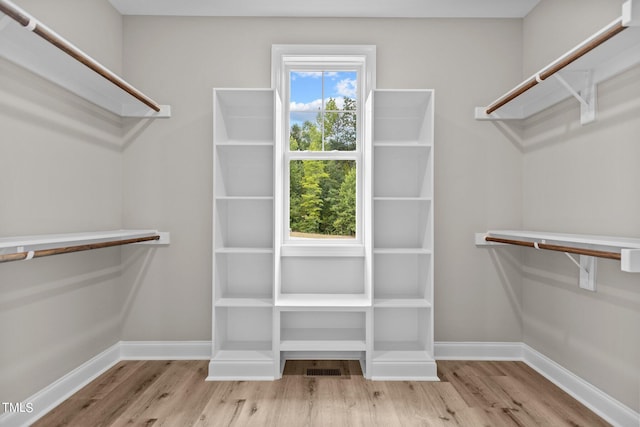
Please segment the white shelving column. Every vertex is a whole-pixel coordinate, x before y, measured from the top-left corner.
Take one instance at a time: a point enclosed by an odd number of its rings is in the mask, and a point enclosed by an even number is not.
[[[214,89],[214,203],[213,294],[212,357],[209,367],[209,380],[250,379],[275,379],[275,367],[273,331],[274,198],[274,91],[269,89]]]
[[[433,116],[434,94],[432,90],[376,90],[374,94],[373,116],[374,126],[373,144],[374,148],[373,217],[374,272],[373,277],[373,355],[369,375],[373,380],[438,380],[433,352],[433,266]]]

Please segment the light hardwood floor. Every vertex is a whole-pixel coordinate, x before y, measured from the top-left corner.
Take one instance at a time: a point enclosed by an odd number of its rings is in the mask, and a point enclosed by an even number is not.
[[[118,364],[74,395],[40,420],[35,426],[276,426],[328,426],[332,427],[355,426],[491,426],[604,426],[608,424],[522,362],[490,362],[438,361],[438,372],[441,382],[394,381],[390,382],[364,380],[358,363],[351,361],[288,361],[282,380],[261,382],[234,381],[226,382],[206,382],[208,361],[125,361]],[[325,377],[305,376],[307,368],[340,368],[343,376]]]

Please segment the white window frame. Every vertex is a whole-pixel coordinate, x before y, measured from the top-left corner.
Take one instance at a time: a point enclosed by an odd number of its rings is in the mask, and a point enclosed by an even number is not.
[[[371,216],[369,203],[364,203],[371,187],[370,160],[371,143],[370,139],[371,131],[370,115],[365,114],[365,104],[374,89],[375,75],[375,46],[365,45],[274,45],[272,49],[272,84],[281,107],[276,116],[276,145],[275,149],[276,199],[276,237],[283,247],[306,247],[349,246],[362,248],[370,238],[367,225]],[[338,151],[298,152],[289,150],[289,135],[290,131],[289,114],[289,78],[291,71],[356,71],[358,76],[357,87],[358,93],[356,105],[356,151]],[[291,239],[289,231],[289,198],[289,166],[291,160],[352,160],[356,162],[356,239]]]

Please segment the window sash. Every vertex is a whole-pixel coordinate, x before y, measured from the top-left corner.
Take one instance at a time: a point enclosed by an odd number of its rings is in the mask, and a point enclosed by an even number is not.
[[[370,232],[370,212],[364,212],[372,207],[364,200],[370,190],[370,165],[363,163],[370,160],[370,142],[365,140],[370,117],[365,117],[365,101],[368,95],[375,87],[375,46],[365,45],[274,45],[272,52],[272,83],[282,101],[280,117],[281,140],[278,141],[276,165],[279,171],[278,192],[283,197],[276,217],[283,223],[277,227],[279,231],[277,239],[282,248],[335,246],[348,247],[363,247],[369,238],[365,234]],[[291,126],[289,115],[297,109],[290,109],[290,81],[291,71],[357,71],[356,130],[357,134],[356,149],[352,151],[290,151],[289,138]],[[356,239],[311,239],[293,240],[289,238],[290,210],[290,164],[291,160],[355,160],[357,174],[356,185]],[[354,110],[330,110],[337,113],[354,112]]]
[[[362,143],[363,139],[362,120],[362,64],[351,64],[345,63],[331,64],[324,62],[315,64],[305,64],[304,66],[289,64],[285,68],[285,100],[284,104],[285,134],[282,143],[285,147],[284,152],[284,174],[283,178],[284,192],[283,244],[288,245],[363,245],[363,235],[362,191],[363,187],[362,156]],[[332,238],[330,234],[326,238],[318,239],[311,238],[299,239],[292,239],[290,235],[290,196],[290,164],[291,160],[350,160],[355,161],[356,173],[356,235],[354,239],[348,239]],[[322,115],[332,112],[343,113],[356,113],[356,150],[346,151],[291,151],[289,143],[291,125],[290,113],[296,109],[290,109],[290,73],[300,71],[343,71],[356,72],[357,82],[356,110],[324,110],[324,92],[323,95],[323,105],[320,111]]]

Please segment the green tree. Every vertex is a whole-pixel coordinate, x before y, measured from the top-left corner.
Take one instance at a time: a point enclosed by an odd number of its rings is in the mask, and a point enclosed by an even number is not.
[[[336,232],[342,235],[349,235],[354,236],[356,231],[355,212],[356,214],[356,170],[354,166],[347,173],[344,180],[340,186],[336,202],[332,207],[336,217],[334,221],[334,227]]]
[[[301,188],[299,231],[310,233],[317,233],[321,231],[322,217],[322,212],[324,204],[323,191],[321,184],[328,176],[325,170],[325,166],[323,161],[303,160],[302,163],[303,174]],[[320,150],[321,143],[319,139],[312,139],[309,149],[315,151]]]
[[[325,115],[325,150],[351,151],[356,149],[356,103],[354,99],[345,97],[343,109],[345,112],[338,113],[336,112],[327,112]],[[328,110],[337,109],[337,105],[332,98],[327,102],[326,109]]]
[[[292,231],[333,235],[355,235],[355,185],[356,177],[354,161],[306,161],[291,161],[290,166],[290,227]],[[348,98],[344,99],[345,114],[336,112],[338,108],[335,99],[330,98],[325,105],[325,114],[318,113],[315,122],[307,121],[301,125],[293,124],[290,130],[290,151],[311,151],[354,150],[356,142],[355,109],[355,100]],[[323,128],[324,130],[324,147],[323,144]]]

